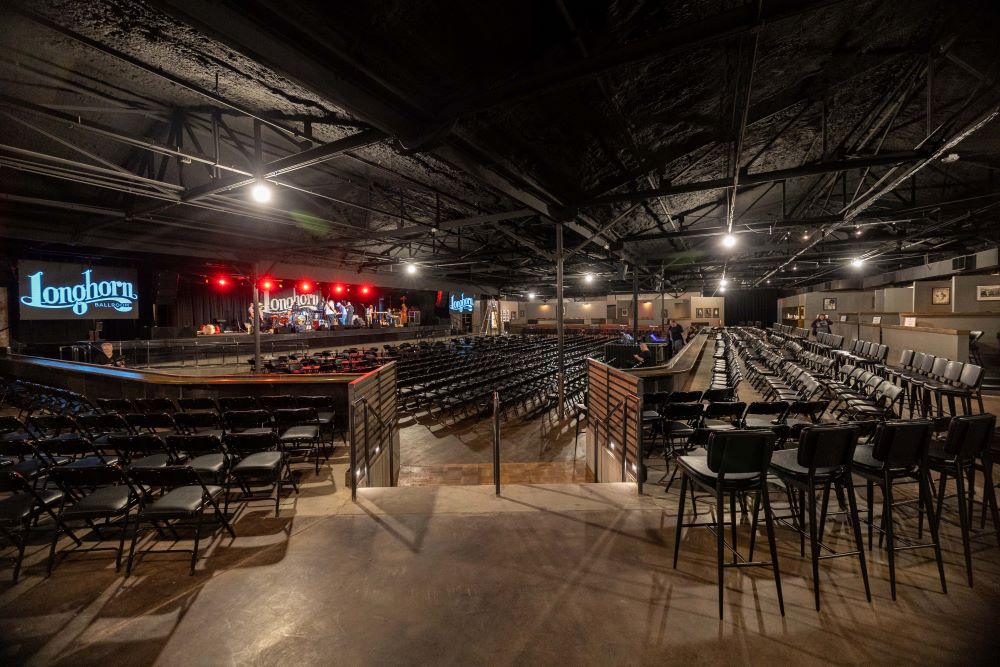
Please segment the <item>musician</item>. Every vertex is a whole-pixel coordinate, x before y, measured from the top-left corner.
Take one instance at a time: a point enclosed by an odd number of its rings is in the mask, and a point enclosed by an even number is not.
[[[341,326],[347,326],[348,321],[347,316],[348,311],[344,303],[337,301],[336,307],[338,314],[338,318]]]
[[[352,302],[348,301],[346,304],[347,315],[346,316],[346,324],[353,326],[355,318],[355,310],[354,306]]]
[[[408,311],[407,304],[403,303],[400,310],[400,326],[405,327],[407,323],[407,319]]]
[[[365,305],[365,316],[366,326],[370,328],[374,326],[375,316],[375,307],[371,304]]]
[[[337,313],[336,301],[332,298],[325,301],[323,312],[324,318],[328,323],[331,328],[333,328]]]

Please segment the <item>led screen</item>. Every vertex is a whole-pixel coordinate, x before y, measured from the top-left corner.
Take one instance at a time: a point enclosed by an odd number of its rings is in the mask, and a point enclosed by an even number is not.
[[[137,271],[129,268],[22,260],[18,263],[20,319],[25,320],[55,320],[78,319],[93,320],[138,319],[138,306]]]

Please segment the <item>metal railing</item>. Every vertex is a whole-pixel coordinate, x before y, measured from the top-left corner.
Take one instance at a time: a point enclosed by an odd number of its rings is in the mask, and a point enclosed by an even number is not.
[[[370,471],[372,457],[378,455],[384,447],[387,451],[390,486],[395,486],[396,480],[394,473],[395,467],[395,454],[392,439],[392,428],[396,417],[392,416],[378,422],[379,432],[377,436],[373,454],[368,428],[370,403],[367,397],[361,397],[351,404],[349,416],[350,420],[349,475],[352,501],[356,502],[358,485],[362,476],[358,458],[358,443],[355,437],[357,430],[357,410],[359,403],[363,409],[363,435],[361,439],[364,458],[364,478],[366,487],[370,487]]]
[[[495,390],[493,393],[493,415],[492,419],[493,437],[493,471],[495,490],[495,495],[499,496],[501,483],[500,456],[500,404],[499,393]]]

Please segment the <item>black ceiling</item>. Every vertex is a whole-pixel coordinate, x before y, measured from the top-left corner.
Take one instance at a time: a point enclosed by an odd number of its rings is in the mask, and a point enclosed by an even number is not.
[[[998,244],[1000,135],[997,36],[1000,20],[995,3],[912,0],[825,0],[572,2],[568,0],[523,0],[515,2],[420,2],[36,0],[8,6],[0,30],[0,237],[83,248],[111,247],[237,262],[267,259],[385,272],[416,261],[426,276],[504,289],[546,292],[554,283],[555,226],[564,224],[568,286],[582,289],[581,274],[596,273],[592,289],[607,291],[631,286],[622,263],[638,270],[642,288],[713,289],[723,275],[738,285],[803,285],[859,273],[849,262],[863,256],[863,272],[880,272]],[[247,185],[263,173],[277,186],[270,205],[250,202]],[[727,231],[738,237],[731,250],[721,243]]]

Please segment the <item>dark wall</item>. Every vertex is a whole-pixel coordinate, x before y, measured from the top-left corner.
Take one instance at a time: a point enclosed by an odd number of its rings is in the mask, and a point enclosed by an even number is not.
[[[729,290],[725,295],[725,324],[731,326],[744,322],[748,323],[760,321],[765,327],[777,321],[777,300],[787,293],[777,289]]]

